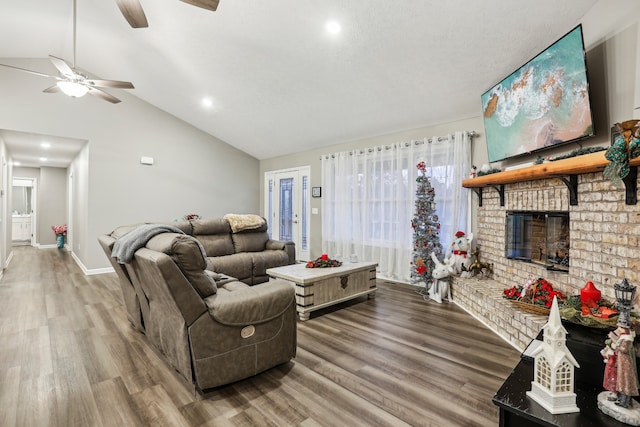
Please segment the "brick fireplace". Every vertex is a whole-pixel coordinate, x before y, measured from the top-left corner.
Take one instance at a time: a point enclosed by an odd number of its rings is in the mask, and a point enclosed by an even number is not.
[[[473,230],[480,253],[481,262],[493,263],[493,275],[489,278],[455,279],[452,288],[456,302],[519,349],[524,349],[546,321],[546,317],[526,313],[500,296],[505,288],[522,283],[531,276],[545,278],[557,288],[569,294],[577,294],[587,281],[592,281],[607,299],[615,300],[613,285],[625,277],[634,285],[640,285],[640,252],[638,245],[640,234],[640,205],[626,205],[625,200],[625,188],[616,188],[601,172],[577,174],[577,205],[570,205],[569,187],[559,178],[550,178],[504,184],[504,206],[500,206],[499,186],[485,187],[482,193],[482,206],[477,209],[477,230]],[[570,265],[568,273],[550,270],[539,264],[505,258],[506,213],[513,210],[536,211],[568,211],[570,220]],[[471,202],[477,203],[479,198],[474,195]]]

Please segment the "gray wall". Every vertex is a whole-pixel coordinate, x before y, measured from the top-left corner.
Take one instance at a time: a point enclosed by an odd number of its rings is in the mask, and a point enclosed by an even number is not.
[[[40,177],[38,183],[38,196],[39,200],[38,207],[38,228],[39,236],[38,243],[42,245],[51,245],[56,243],[56,237],[51,228],[54,225],[68,224],[67,217],[67,170],[62,168],[40,167]]]
[[[89,176],[88,172],[89,156],[89,145],[87,144],[76,157],[68,169],[68,177],[70,185],[69,193],[70,203],[72,207],[68,221],[70,226],[67,237],[67,243],[74,253],[79,256],[81,248],[88,248],[88,217],[89,213],[88,208]],[[84,260],[87,258],[86,250],[82,255]]]
[[[86,270],[98,270],[110,265],[97,242],[97,235],[111,231],[119,225],[145,221],[177,219],[188,213],[197,213],[205,217],[217,217],[229,212],[245,213],[259,211],[259,164],[258,160],[199,130],[124,91],[117,92],[123,103],[113,105],[91,96],[75,99],[58,94],[43,94],[42,78],[2,68],[0,74],[0,129],[5,129],[77,138],[89,141],[86,150],[77,157],[69,169],[72,176],[72,210],[69,214],[74,225],[72,240],[74,254]],[[48,69],[48,60],[2,60],[9,64],[28,69]],[[140,156],[155,157],[155,166],[142,166],[139,162]]]
[[[591,92],[597,136],[593,139],[600,145],[610,145],[610,128],[614,123],[640,117],[640,110],[633,111],[634,103],[634,94],[640,90],[640,2],[632,0],[600,0],[582,19],[587,56],[589,78],[591,83]]]

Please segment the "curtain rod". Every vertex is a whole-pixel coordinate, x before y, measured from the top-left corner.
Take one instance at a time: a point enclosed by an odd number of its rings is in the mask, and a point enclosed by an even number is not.
[[[422,140],[416,140],[408,142],[400,143],[399,144],[404,144],[404,147],[408,147],[412,143],[416,145],[424,144],[425,142],[430,143],[435,142],[434,139],[438,142],[449,139],[449,136],[438,136],[440,137],[425,138]],[[398,144],[393,145],[387,145],[370,148],[359,149],[357,153],[362,154],[366,152],[370,153],[376,150],[381,151],[383,149],[388,150],[392,148]],[[476,131],[463,131],[469,138],[472,143],[473,138],[479,135]],[[320,161],[324,157],[328,159],[330,156],[335,158],[335,154],[320,155]],[[355,149],[349,154],[351,155],[358,149]]]

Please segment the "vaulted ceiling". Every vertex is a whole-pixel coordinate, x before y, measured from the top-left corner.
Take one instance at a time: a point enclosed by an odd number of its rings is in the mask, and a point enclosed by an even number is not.
[[[135,88],[131,93],[257,158],[263,159],[372,136],[478,116],[481,94],[576,25],[596,0],[469,0],[447,1],[415,0],[323,0],[222,0],[215,13],[175,0],[141,0],[150,27],[132,30],[119,11],[115,0],[77,0],[77,67],[98,78],[133,81]],[[25,0],[0,2],[0,59],[43,58],[52,55],[73,61],[72,0]],[[341,26],[337,35],[326,31],[326,23],[332,19]],[[56,74],[56,68],[44,62],[43,73]],[[53,84],[46,77],[32,76],[41,80],[43,89]],[[118,89],[108,91],[118,96]]]

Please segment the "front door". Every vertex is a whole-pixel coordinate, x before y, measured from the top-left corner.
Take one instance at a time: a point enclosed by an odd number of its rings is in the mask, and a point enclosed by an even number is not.
[[[305,261],[309,259],[309,193],[309,166],[288,170],[265,172],[265,216],[268,220],[270,237],[277,240],[294,241],[296,248],[296,260]]]

